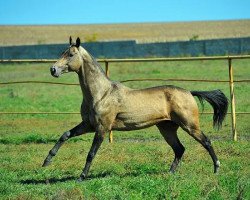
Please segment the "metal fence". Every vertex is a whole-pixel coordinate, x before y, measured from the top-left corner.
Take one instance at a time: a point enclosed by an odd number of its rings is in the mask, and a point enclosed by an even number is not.
[[[250,114],[250,112],[235,112],[235,100],[234,87],[234,83],[249,83],[250,79],[244,80],[234,80],[233,72],[233,68],[232,61],[236,59],[250,59],[250,55],[241,55],[237,56],[223,56],[201,57],[192,57],[170,58],[152,58],[130,59],[97,59],[98,62],[105,63],[105,67],[106,75],[109,76],[109,71],[110,71],[109,67],[110,63],[133,62],[162,62],[179,61],[177,62],[186,61],[191,61],[214,60],[228,60],[228,66],[227,64],[229,75],[227,80],[218,80],[196,79],[156,79],[158,78],[150,79],[144,78],[136,79],[124,80],[119,82],[142,81],[179,81],[202,82],[225,82],[229,83],[230,92],[230,96],[231,112],[228,114],[231,114],[231,123],[233,140],[237,142],[236,119],[236,114]],[[57,60],[51,59],[27,59],[23,60],[19,59],[9,59],[11,60],[5,59],[7,60],[0,60],[0,63],[22,63],[26,62],[33,63],[51,63]],[[30,83],[34,84],[35,83],[54,84],[63,85],[78,85],[80,84],[68,83],[53,82],[43,81],[19,81],[17,82],[0,82],[0,86],[3,85],[11,84]],[[11,114],[79,114],[79,112],[0,112],[0,114],[4,115]],[[114,141],[113,140],[112,131],[109,138],[110,142]],[[212,114],[210,111],[203,114]]]

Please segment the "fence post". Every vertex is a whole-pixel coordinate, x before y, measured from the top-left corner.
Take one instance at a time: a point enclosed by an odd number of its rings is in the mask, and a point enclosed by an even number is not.
[[[105,68],[106,76],[109,77],[109,65],[108,61],[105,61]],[[113,141],[113,135],[112,131],[110,131],[109,136],[109,142],[112,143]]]
[[[231,108],[231,112],[232,128],[233,140],[236,141],[237,141],[236,123],[236,121],[235,106],[235,102],[234,87],[233,74],[232,59],[230,58],[228,59],[229,73],[229,78],[230,92]]]

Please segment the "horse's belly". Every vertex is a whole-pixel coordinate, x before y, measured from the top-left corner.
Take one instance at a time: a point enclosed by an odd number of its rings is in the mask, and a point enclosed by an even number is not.
[[[161,121],[166,120],[169,118],[166,113],[162,108],[162,110],[150,109],[149,108],[142,110],[138,110],[131,112],[122,112],[118,114],[113,124],[112,129],[115,130],[136,130],[146,128],[154,125]]]

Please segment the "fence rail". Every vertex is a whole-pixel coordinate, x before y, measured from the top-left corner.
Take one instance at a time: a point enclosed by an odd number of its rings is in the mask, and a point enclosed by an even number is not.
[[[97,59],[98,62],[106,63],[106,62],[110,63],[119,62],[152,62],[171,61],[188,61],[207,60],[219,60],[238,59],[249,59],[250,57],[250,55],[235,55],[231,56],[215,56],[195,57],[183,57],[163,58],[143,58],[119,59]],[[14,63],[12,62],[20,63],[25,62],[44,63],[50,63],[55,62],[58,60],[56,59],[0,59],[0,63]]]
[[[230,81],[226,80],[216,80],[198,79],[169,79],[151,78],[141,78],[139,79],[130,79],[119,81],[122,83],[128,82],[145,81],[163,81],[167,82],[168,81],[189,82],[206,82],[223,83],[230,83]],[[4,85],[19,84],[27,84],[31,83],[40,84],[44,84],[61,85],[78,86],[79,86],[79,83],[67,83],[59,82],[41,81],[12,81],[8,82],[0,82],[0,85]],[[250,79],[247,79],[243,80],[234,80],[234,83],[246,83],[250,82]]]
[[[35,111],[33,112],[0,112],[0,115],[10,115],[14,114],[19,115],[17,114],[25,115],[23,114],[31,115],[38,114],[42,115],[40,114],[46,114],[44,115],[48,114],[50,115],[50,114],[54,115],[67,114],[74,114],[72,115],[76,114],[78,115],[81,113],[79,112],[48,112],[44,111],[44,112]],[[250,112],[236,112],[236,115],[246,115],[250,114]],[[200,112],[200,114],[207,114],[209,115],[214,113],[212,112]],[[228,112],[226,113],[231,115],[231,112]]]
[[[236,114],[250,114],[250,112],[235,112],[235,102],[234,87],[234,83],[249,83],[250,80],[233,80],[233,71],[232,60],[237,59],[250,59],[250,55],[237,55],[233,56],[221,56],[199,57],[192,57],[170,58],[151,58],[129,59],[97,59],[98,62],[105,63],[106,76],[109,76],[109,63],[126,62],[160,62],[183,61],[190,61],[213,60],[227,60],[228,62],[229,80],[212,80],[190,79],[155,79],[157,78],[151,79],[132,79],[120,81],[120,82],[141,81],[179,81],[202,82],[212,82],[225,83],[229,83],[230,90],[231,112],[230,112],[232,121],[232,134],[235,141],[237,140],[236,121]],[[25,62],[36,63],[51,63],[57,61],[54,59],[0,59],[0,63],[21,63]],[[37,81],[18,81],[14,82],[0,82],[0,85],[18,84],[25,83],[49,84],[64,85],[68,85],[72,86],[79,85],[78,83],[63,83],[59,82]],[[79,114],[79,112],[0,112],[0,114]],[[113,139],[112,137],[112,133],[110,133],[110,143]],[[205,114],[212,114],[212,112],[206,112]]]

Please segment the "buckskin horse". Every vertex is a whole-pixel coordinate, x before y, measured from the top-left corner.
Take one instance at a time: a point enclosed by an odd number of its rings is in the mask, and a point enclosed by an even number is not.
[[[166,141],[174,151],[175,157],[170,168],[170,172],[175,172],[185,150],[177,135],[177,129],[180,127],[190,135],[204,147],[208,152],[212,159],[214,167],[214,174],[218,171],[220,164],[210,141],[200,129],[198,107],[196,102],[194,96],[198,97],[203,106],[203,99],[210,103],[214,110],[213,121],[214,127],[220,128],[227,112],[228,105],[228,101],[226,97],[220,90],[206,91],[188,91],[178,87],[167,85],[143,89],[131,89],[118,82],[111,81],[105,74],[101,67],[97,62],[80,44],[80,39],[77,38],[76,43],[72,43],[72,39],[70,36],[70,46],[62,55],[60,59],[50,68],[51,76],[58,77],[62,74],[69,72],[77,72],[83,96],[83,101],[81,105],[81,110],[82,122],[70,130],[65,132],[50,151],[48,155],[44,161],[43,166],[49,165],[53,156],[55,156],[62,144],[70,138],[95,131],[93,142],[87,157],[85,166],[80,176],[79,181],[84,180],[88,174],[92,161],[96,154],[104,139],[105,133],[115,130],[120,131],[128,131],[142,129],[156,125],[162,135]]]

